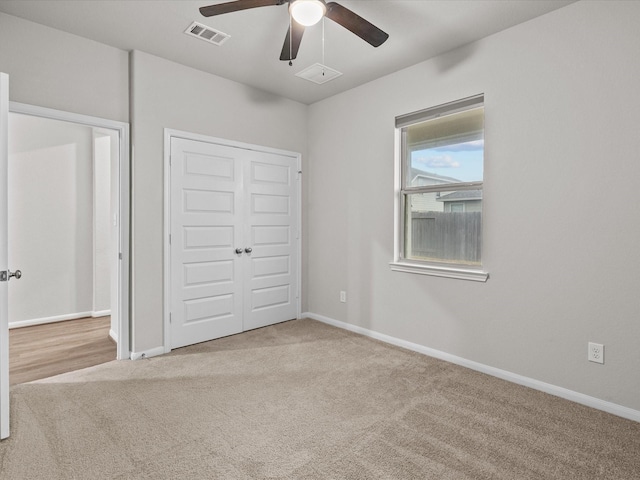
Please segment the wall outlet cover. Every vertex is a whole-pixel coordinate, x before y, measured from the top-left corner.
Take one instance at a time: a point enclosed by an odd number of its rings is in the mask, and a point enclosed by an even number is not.
[[[604,345],[590,342],[588,344],[588,360],[597,363],[604,364]]]

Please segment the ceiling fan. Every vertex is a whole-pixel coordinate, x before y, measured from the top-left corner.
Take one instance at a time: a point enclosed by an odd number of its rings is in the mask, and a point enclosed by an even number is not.
[[[388,39],[389,35],[357,14],[335,2],[325,2],[325,0],[237,0],[203,7],[199,9],[201,14],[206,17],[214,16],[242,10],[266,6],[274,6],[288,4],[291,17],[291,21],[280,56],[280,60],[291,62],[297,55],[305,27],[313,25],[325,17],[337,23],[358,36],[373,46],[378,47]]]

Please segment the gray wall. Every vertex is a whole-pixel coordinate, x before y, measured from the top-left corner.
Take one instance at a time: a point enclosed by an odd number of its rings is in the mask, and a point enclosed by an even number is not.
[[[124,122],[128,122],[128,56],[124,51],[15,17],[0,13],[0,71],[10,75],[10,100],[24,103]]]
[[[638,212],[638,180],[640,176],[640,28],[640,2],[589,2],[574,4],[464,47],[313,105],[309,109],[308,179],[308,254],[306,299],[308,311],[635,409],[640,409],[640,300],[640,222]],[[491,276],[487,284],[389,271],[389,263],[393,258],[393,195],[394,116],[481,93],[485,93],[486,133],[484,200],[484,263]],[[606,344],[605,366],[587,362],[587,341]],[[347,290],[348,304],[339,303],[339,290]]]
[[[306,154],[307,106],[296,102],[272,95],[135,50],[131,56],[131,113],[133,157],[133,252],[132,256],[133,280],[133,352],[140,352],[163,346],[163,187],[163,129],[169,128],[302,153]]]
[[[134,150],[132,160],[133,178],[132,211],[132,309],[133,351],[142,351],[162,346],[163,338],[162,302],[163,194],[163,127],[171,128],[277,148],[306,153],[306,106],[136,51],[130,58],[127,52],[8,15],[0,15],[0,70],[10,74],[10,99],[14,101],[130,123]]]
[[[128,53],[124,51],[15,17],[0,13],[0,70],[10,75],[10,100],[18,102],[119,121],[129,122],[129,104]],[[67,314],[92,310],[91,305],[85,309],[83,288],[81,285],[75,295],[65,294],[64,298],[67,303],[62,314]],[[46,314],[36,312],[33,308],[37,301],[24,310],[14,310],[12,317],[16,321],[29,319]],[[92,279],[90,275],[87,282],[81,284],[91,289]],[[42,299],[48,295],[46,291],[38,290]],[[28,284],[26,269],[23,279]],[[90,257],[84,262],[92,263]],[[97,308],[104,306],[102,300]],[[58,314],[50,313],[46,317]],[[13,307],[19,307],[17,302]]]
[[[640,13],[639,2],[580,2],[457,50],[308,107],[138,52],[132,58],[133,210],[133,318],[134,350],[141,351],[162,345],[162,128],[167,127],[301,152],[303,156],[303,309],[640,410],[640,348],[640,302],[636,299],[640,284],[640,223],[637,219],[638,134],[640,123],[640,36],[635,25]],[[393,256],[393,117],[484,91],[486,100],[485,263],[492,277],[486,284],[390,272],[388,265]],[[11,100],[128,122],[128,53],[0,13],[0,69],[11,74]],[[589,340],[606,344],[605,366],[586,362],[586,345]],[[339,303],[338,290],[348,290],[348,304]],[[615,191],[615,201],[601,199]]]

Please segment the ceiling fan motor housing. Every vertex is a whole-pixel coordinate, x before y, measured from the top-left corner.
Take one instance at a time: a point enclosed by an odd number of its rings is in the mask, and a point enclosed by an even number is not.
[[[291,0],[289,7],[289,11],[294,20],[298,23],[304,26],[311,26],[316,24],[325,16],[327,9],[325,2],[321,0]]]

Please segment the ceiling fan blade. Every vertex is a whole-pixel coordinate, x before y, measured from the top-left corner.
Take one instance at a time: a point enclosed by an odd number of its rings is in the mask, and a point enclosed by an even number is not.
[[[280,5],[288,1],[286,0],[238,0],[202,7],[199,10],[203,16],[208,17],[248,9],[266,6]]]
[[[292,60],[296,58],[305,28],[303,25],[299,24],[292,19],[291,20],[291,29],[288,29],[280,57],[280,60]],[[293,40],[291,43],[291,36]]]
[[[389,35],[357,14],[335,2],[330,2],[326,4],[327,11],[325,16],[352,32],[373,46],[378,47],[388,39]]]

